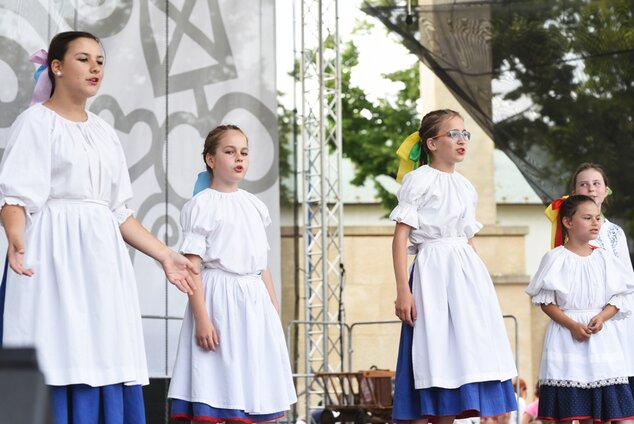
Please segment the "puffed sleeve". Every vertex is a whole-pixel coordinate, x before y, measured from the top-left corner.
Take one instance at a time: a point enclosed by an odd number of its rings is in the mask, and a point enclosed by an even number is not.
[[[625,265],[621,260],[602,250],[601,253],[605,260],[606,278],[606,303],[614,306],[620,310],[612,319],[621,319],[629,317],[632,313],[629,298],[633,295],[634,289],[634,273],[631,268]]]
[[[534,275],[529,285],[525,291],[531,298],[533,305],[541,305],[556,304],[556,292],[553,280],[566,281],[557,277],[565,273],[562,268],[563,262],[561,256],[561,252],[556,251],[559,249],[553,249],[545,254],[541,261],[537,271]]]
[[[269,211],[267,207],[264,202],[263,202],[253,194],[249,193],[249,197],[251,201],[255,207],[258,213],[262,220],[264,227],[268,227],[272,222]]]
[[[204,208],[202,204],[200,195],[197,195],[186,203],[182,209],[180,218],[181,222],[183,240],[179,251],[183,254],[190,254],[197,255],[203,258],[207,247],[206,238],[211,229],[209,228],[211,221],[209,208]]]
[[[123,150],[116,133],[112,129],[113,135],[116,139],[117,159],[118,163],[115,165],[117,170],[115,178],[113,180],[111,191],[111,202],[110,206],[119,224],[122,224],[135,212],[127,207],[127,203],[132,199],[133,193],[128,170],[127,164]]]
[[[390,219],[397,222],[406,224],[415,229],[420,229],[418,209],[422,202],[425,194],[428,188],[427,179],[422,178],[424,169],[420,169],[407,173],[404,178],[403,183],[397,193],[398,204],[389,215]]]
[[[254,194],[244,191],[243,192],[247,197],[256,210],[261,220],[264,227],[268,227],[272,222],[268,208],[265,203],[258,198]],[[270,245],[266,237],[265,242],[267,250],[270,250]]]
[[[9,131],[8,141],[0,167],[0,208],[6,205],[18,205],[24,207],[27,217],[40,210],[48,198],[51,188],[51,138],[52,126],[51,122],[45,119],[35,119],[37,116],[31,108],[21,114],[16,120]]]
[[[477,191],[473,185],[468,179],[463,177],[463,179],[466,189],[466,195],[468,199],[465,213],[461,221],[461,226],[466,238],[469,239],[473,238],[484,226],[476,220],[476,212],[478,199],[478,195]]]

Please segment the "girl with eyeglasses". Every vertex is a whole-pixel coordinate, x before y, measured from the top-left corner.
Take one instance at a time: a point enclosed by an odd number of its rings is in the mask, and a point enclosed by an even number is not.
[[[392,248],[397,293],[394,313],[403,321],[396,373],[393,410],[394,422],[438,423],[449,424],[456,418],[479,416],[498,416],[517,409],[512,379],[517,373],[495,291],[488,271],[476,252],[471,240],[482,227],[475,217],[477,194],[472,184],[455,170],[456,163],[464,161],[471,135],[464,127],[464,121],[459,113],[448,109],[432,111],[423,117],[419,130],[407,138],[397,153],[402,160],[398,178],[405,177],[397,196],[399,203],[389,217],[396,222]],[[407,267],[408,240],[412,245],[409,250],[416,255],[409,273]],[[424,165],[413,170],[420,162]]]

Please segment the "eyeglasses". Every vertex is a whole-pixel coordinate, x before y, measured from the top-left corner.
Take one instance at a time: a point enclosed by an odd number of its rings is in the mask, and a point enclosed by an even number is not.
[[[471,133],[470,132],[465,130],[461,131],[456,129],[451,129],[453,130],[449,130],[447,133],[436,135],[438,136],[431,137],[431,139],[435,139],[444,136],[446,136],[450,137],[453,141],[458,141],[462,138],[467,141],[470,141],[471,137]]]

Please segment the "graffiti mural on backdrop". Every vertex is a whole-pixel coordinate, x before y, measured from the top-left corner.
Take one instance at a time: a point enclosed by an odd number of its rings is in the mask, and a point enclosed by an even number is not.
[[[112,124],[120,136],[126,155],[135,195],[131,206],[145,226],[173,247],[179,243],[179,210],[190,197],[196,174],[204,169],[201,153],[204,138],[209,130],[221,123],[237,123],[249,137],[252,156],[251,167],[242,187],[256,194],[269,206],[274,224],[269,227],[272,274],[279,276],[278,144],[277,140],[274,36],[274,0],[253,3],[247,0],[114,1],[110,0],[34,0],[14,1],[0,0],[0,122],[0,155],[4,152],[7,130],[18,115],[28,107],[34,86],[33,75],[36,67],[28,61],[32,52],[45,47],[56,32],[74,29],[91,32],[101,39],[106,55],[105,77],[99,94],[89,102],[89,109]],[[133,259],[139,282],[141,307],[144,315],[181,316],[186,299],[165,282],[157,265],[142,255],[134,255]],[[178,324],[145,320],[144,325],[150,368],[153,375],[169,373]]]

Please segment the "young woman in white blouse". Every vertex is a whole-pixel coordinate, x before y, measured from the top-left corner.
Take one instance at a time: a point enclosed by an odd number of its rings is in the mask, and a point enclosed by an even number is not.
[[[398,204],[389,217],[396,222],[392,249],[397,293],[394,312],[403,321],[396,373],[393,410],[394,422],[419,422],[450,423],[456,418],[502,415],[517,408],[511,379],[517,374],[499,305],[489,273],[474,249],[471,240],[482,226],[475,218],[477,194],[472,184],[455,170],[456,164],[464,160],[471,136],[464,126],[464,120],[457,112],[445,109],[431,112],[424,116],[418,131],[408,138],[397,154],[404,159],[425,164],[406,174],[398,194]],[[412,245],[409,250],[416,255],[411,270],[407,269],[408,240]]]
[[[126,206],[133,193],[121,144],[113,128],[86,108],[87,98],[96,95],[104,76],[104,54],[99,40],[90,33],[72,31],[58,34],[52,39],[37,86],[42,98],[18,117],[9,132],[7,146],[0,167],[0,203],[2,220],[8,239],[8,260],[10,268],[6,276],[6,296],[3,327],[3,346],[36,346],[40,366],[51,390],[56,423],[95,422],[137,424],[145,422],[141,385],[149,383],[134,271],[125,242],[160,262],[169,280],[184,292],[193,292],[192,263],[166,246],[145,229]]]

